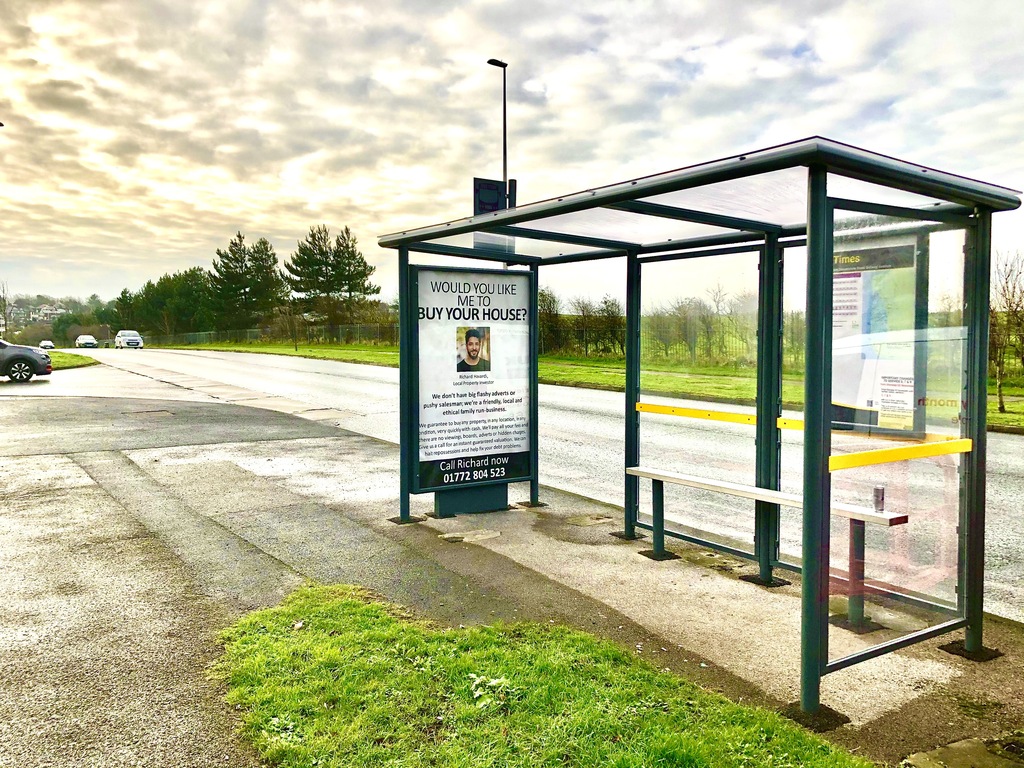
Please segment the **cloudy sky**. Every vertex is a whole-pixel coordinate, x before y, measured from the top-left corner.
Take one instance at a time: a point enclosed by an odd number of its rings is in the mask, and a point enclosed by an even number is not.
[[[817,135],[1017,189],[1024,187],[1024,19],[1020,0],[593,0],[583,3],[543,0],[0,0],[0,277],[14,293],[112,297],[167,272],[208,265],[237,231],[271,240],[283,262],[312,224],[352,227],[388,298],[396,293],[395,253],[375,246],[379,235],[470,214],[472,176],[501,177],[501,72],[485,63],[492,56],[508,61],[509,163],[522,203]],[[994,239],[999,250],[1024,249],[1024,213],[997,214]],[[594,277],[593,269],[584,278],[553,274],[553,287],[568,295]]]

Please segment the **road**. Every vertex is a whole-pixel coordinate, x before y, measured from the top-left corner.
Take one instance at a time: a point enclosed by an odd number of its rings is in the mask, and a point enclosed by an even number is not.
[[[394,369],[288,357],[203,351],[98,349],[87,352],[108,365],[141,375],[140,383],[184,375],[246,389],[253,393],[279,396],[339,412],[339,426],[392,443],[398,443],[398,371]],[[912,523],[900,529],[869,530],[868,574],[952,602],[956,557],[957,478],[955,464],[949,456],[935,459],[853,470],[833,475],[834,498],[869,506],[873,486],[880,484],[887,488],[887,508],[910,512]],[[620,393],[541,385],[540,390],[540,483],[619,506],[622,502],[624,396]],[[988,499],[986,534],[986,610],[1024,621],[1024,603],[1019,596],[1024,585],[1024,564],[1020,555],[1024,528],[1020,500],[1024,498],[1024,442],[1017,436],[989,434]],[[754,453],[753,429],[749,426],[645,414],[641,423],[642,461],[669,469],[738,482],[753,483]],[[676,525],[706,531],[725,541],[753,541],[753,518],[747,502],[691,489],[666,489],[666,512]],[[783,490],[801,492],[802,436],[798,431],[783,434]],[[798,557],[801,524],[798,514],[783,512],[782,558]],[[845,569],[845,520],[834,525],[833,564]],[[836,435],[833,451],[863,450],[880,446],[855,436]],[[702,404],[646,398],[696,407]]]

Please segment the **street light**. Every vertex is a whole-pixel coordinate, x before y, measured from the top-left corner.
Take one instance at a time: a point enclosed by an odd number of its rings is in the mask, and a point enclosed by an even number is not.
[[[494,58],[487,61],[489,65],[501,68],[502,72],[503,90],[503,97],[502,101],[503,107],[503,142],[502,146],[503,162],[503,183],[505,187],[506,206],[509,198],[507,160],[507,84],[506,77],[507,63]]]

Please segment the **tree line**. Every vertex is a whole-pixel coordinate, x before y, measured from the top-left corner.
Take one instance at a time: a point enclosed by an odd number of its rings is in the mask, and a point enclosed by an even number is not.
[[[641,320],[641,352],[645,359],[693,365],[755,365],[757,355],[757,295],[748,291],[730,296],[723,286],[717,284],[702,297],[679,298],[644,311]],[[540,288],[538,295],[539,344],[541,353],[590,356],[595,355],[622,356],[625,352],[626,324],[622,302],[606,294],[599,302],[579,296],[565,301],[548,288]],[[806,329],[802,312],[788,312],[785,318],[784,344],[787,365],[798,366],[802,363]]]
[[[626,326],[623,307],[619,300],[607,294],[598,302],[586,297],[576,297],[568,300],[564,306],[560,297],[550,288],[540,288],[538,292],[538,319],[540,352],[551,354],[562,352],[569,354],[624,354]]]
[[[375,271],[359,250],[356,237],[347,226],[333,237],[327,225],[315,225],[281,266],[273,245],[263,236],[249,243],[239,231],[224,249],[217,249],[210,270],[199,267],[166,274],[134,291],[125,287],[113,301],[91,303],[54,319],[50,333],[57,343],[70,343],[79,333],[98,333],[101,328],[132,328],[144,334],[169,335],[207,331],[237,330],[273,325],[294,327],[302,323],[332,326],[379,320],[381,315],[390,317],[389,307],[373,299],[382,290],[370,280]],[[25,329],[21,335],[34,337],[46,329]],[[38,339],[25,339],[36,344]]]
[[[1011,254],[999,254],[993,263],[989,315],[989,362],[990,374],[995,380],[998,411],[1006,413],[1004,386],[1008,378],[1021,375],[1024,364],[1024,256],[1019,251]]]

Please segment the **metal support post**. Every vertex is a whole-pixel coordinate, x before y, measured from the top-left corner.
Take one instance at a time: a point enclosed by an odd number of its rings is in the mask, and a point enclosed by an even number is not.
[[[413,466],[412,413],[412,387],[413,371],[412,348],[412,325],[413,319],[411,311],[413,304],[410,289],[409,249],[403,246],[398,249],[399,261],[399,308],[400,416],[400,513],[397,522],[403,524],[412,522],[410,511],[410,495]]]
[[[925,337],[929,324],[928,310],[930,289],[929,278],[930,256],[930,238],[928,233],[922,233],[917,236],[915,260],[915,341],[913,354],[914,366],[914,395],[913,428],[915,434],[923,436],[927,430],[926,418],[927,412],[926,402],[928,369],[928,342]]]
[[[639,466],[640,458],[639,414],[636,409],[640,394],[641,265],[635,253],[629,253],[627,257],[626,302],[626,365],[625,388],[625,467]],[[635,526],[639,510],[639,479],[635,475],[625,474],[624,527],[622,538],[631,539],[638,538]]]
[[[530,462],[532,474],[530,482],[530,506],[539,506],[539,401],[538,371],[539,363],[539,328],[538,305],[539,283],[539,264],[530,264],[531,281],[530,366]]]
[[[756,438],[756,486],[777,491],[780,486],[780,461],[781,439],[777,421],[781,413],[782,317],[782,254],[776,234],[770,233],[765,235],[765,243],[759,261],[758,356],[756,409],[757,413]],[[778,560],[780,518],[778,505],[758,499],[755,503],[755,553],[759,568],[757,583],[767,586],[784,583],[773,579],[772,566]]]
[[[811,166],[808,172],[807,299],[807,336],[805,386],[805,417],[803,475],[802,598],[801,629],[801,709],[807,713],[816,713],[820,707],[820,681],[827,659],[830,480],[829,467],[831,417],[832,247],[832,215],[827,196],[827,170],[820,166]]]
[[[969,654],[982,652],[986,485],[986,418],[989,330],[989,305],[991,254],[991,211],[979,208],[973,246],[968,248],[965,258],[965,321],[968,330],[967,369],[967,436],[973,440],[973,449],[962,457],[966,465],[966,484],[964,498],[966,522],[966,540],[964,573],[966,630],[964,648]]]

